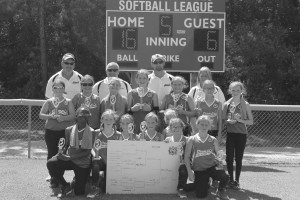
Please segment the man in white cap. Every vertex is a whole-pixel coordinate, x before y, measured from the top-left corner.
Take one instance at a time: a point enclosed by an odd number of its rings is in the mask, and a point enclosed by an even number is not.
[[[75,59],[74,55],[70,53],[66,53],[62,58],[61,64],[62,70],[53,75],[48,81],[46,88],[45,96],[47,99],[53,97],[52,90],[52,86],[54,82],[54,81],[59,80],[63,81],[65,84],[65,93],[66,91],[65,97],[71,99],[73,98],[75,94],[80,93],[81,90],[80,81],[82,77],[83,76],[76,71],[74,71],[75,65]]]
[[[127,97],[128,92],[132,89],[129,83],[119,78],[118,78],[119,72],[119,65],[115,62],[109,62],[106,67],[106,71],[107,77],[104,79],[98,82],[94,85],[92,90],[93,94],[98,95],[100,99],[100,101],[109,94],[109,88],[108,86],[112,77],[117,77],[120,81],[121,85],[119,92],[121,96]]]
[[[170,74],[169,74],[164,70],[165,62],[166,61],[164,56],[160,54],[153,54],[151,58],[151,65],[154,70],[153,71],[148,77],[149,77],[149,81],[148,88],[155,91],[157,93],[158,97],[159,106],[161,105],[163,97],[171,92],[171,83],[173,76]]]

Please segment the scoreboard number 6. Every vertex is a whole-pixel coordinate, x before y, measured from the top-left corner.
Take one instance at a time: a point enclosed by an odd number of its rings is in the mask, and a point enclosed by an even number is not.
[[[194,51],[218,51],[219,49],[219,30],[215,29],[194,29]]]

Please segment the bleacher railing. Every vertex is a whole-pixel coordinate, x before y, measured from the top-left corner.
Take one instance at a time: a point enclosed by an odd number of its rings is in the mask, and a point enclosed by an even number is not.
[[[266,105],[252,104],[251,107],[254,118],[254,124],[248,127],[249,133],[246,146],[245,155],[255,154],[261,158],[260,162],[264,162],[264,158],[270,157],[274,160],[280,160],[282,156],[289,152],[289,159],[293,159],[300,156],[300,106],[282,105]],[[44,137],[44,127],[45,121],[39,119],[39,114],[41,107],[45,101],[43,100],[15,99],[0,99],[0,157],[46,157],[47,152]],[[226,132],[223,131],[223,137],[221,147],[224,148],[226,140]]]

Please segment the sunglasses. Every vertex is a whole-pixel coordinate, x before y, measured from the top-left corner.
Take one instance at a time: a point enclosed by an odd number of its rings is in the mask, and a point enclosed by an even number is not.
[[[93,83],[81,83],[82,86],[93,86]]]
[[[108,72],[117,72],[119,70],[117,69],[107,69]]]
[[[64,62],[64,64],[69,65],[74,65],[76,63],[72,62]]]
[[[153,64],[163,64],[165,62],[161,60],[159,61],[154,61]]]
[[[63,89],[65,87],[60,87],[54,86],[53,89]]]

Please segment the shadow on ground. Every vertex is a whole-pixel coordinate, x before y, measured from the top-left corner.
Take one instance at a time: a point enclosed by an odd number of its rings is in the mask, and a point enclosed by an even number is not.
[[[269,195],[253,192],[254,191],[244,190],[229,190],[228,188],[227,193],[230,198],[230,200],[282,200],[281,198],[268,196]]]
[[[250,165],[248,166],[243,166],[242,170],[243,172],[247,171],[252,172],[275,172],[288,173],[285,171],[279,170],[267,167],[262,166],[258,166]]]

